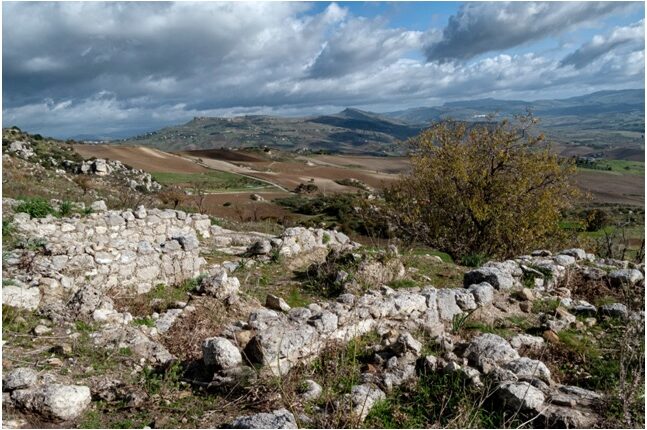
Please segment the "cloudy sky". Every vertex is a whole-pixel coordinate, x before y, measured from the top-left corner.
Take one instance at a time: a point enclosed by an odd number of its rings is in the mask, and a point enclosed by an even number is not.
[[[334,112],[348,106],[382,112],[417,106],[437,105],[452,100],[489,97],[511,99],[562,98],[600,90],[644,87],[644,4],[640,2],[524,2],[334,3],[152,2],[106,3],[3,2],[2,58],[3,62],[3,126],[17,125],[26,130],[63,138],[80,135],[125,136],[187,121],[194,116],[237,115],[251,113],[298,115]]]

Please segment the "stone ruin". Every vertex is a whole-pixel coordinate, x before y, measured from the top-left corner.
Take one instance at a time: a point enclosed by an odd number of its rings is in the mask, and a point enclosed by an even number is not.
[[[612,315],[644,321],[644,314],[629,311],[622,303],[610,304],[599,308],[555,289],[564,278],[576,273],[589,280],[607,278],[611,285],[632,285],[643,282],[643,266],[632,267],[626,262],[599,259],[579,249],[569,249],[554,255],[545,250],[503,262],[490,262],[465,274],[463,288],[412,288],[395,290],[381,285],[360,294],[344,293],[334,300],[292,309],[279,297],[269,295],[265,306],[251,310],[246,320],[231,323],[202,343],[204,366],[214,373],[207,386],[218,389],[234,386],[242,380],[257,377],[256,369],[283,377],[296,365],[313,360],[332,344],[345,343],[371,331],[381,335],[381,342],[374,346],[374,363],[380,372],[363,374],[361,381],[337,406],[364,420],[374,405],[396,387],[416,378],[420,371],[459,373],[478,388],[494,384],[496,397],[505,408],[535,416],[541,426],[590,427],[599,419],[594,408],[602,398],[598,393],[554,382],[545,363],[521,354],[542,347],[545,338],[521,334],[508,341],[494,334],[482,334],[466,342],[451,336],[451,328],[457,317],[472,312],[496,312],[509,305],[512,292],[519,292],[525,273],[534,275],[534,289],[522,293],[560,300],[560,311],[543,319],[545,331],[555,333],[580,323],[574,315]],[[19,236],[40,242],[42,250],[18,249],[10,252],[3,265],[4,279],[13,279],[13,285],[3,286],[3,304],[30,309],[57,319],[74,318],[82,315],[102,324],[93,337],[95,345],[108,348],[128,347],[149,363],[165,364],[175,360],[159,339],[180,317],[193,311],[191,304],[182,303],[157,316],[154,327],[134,326],[131,314],[116,311],[108,292],[115,288],[143,294],[158,283],[174,284],[204,274],[197,291],[222,301],[238,295],[239,282],[232,273],[240,262],[209,267],[199,253],[202,249],[253,258],[261,264],[277,254],[291,260],[310,253],[354,250],[359,246],[340,232],[292,227],[278,237],[266,234],[229,231],[211,223],[209,217],[170,210],[137,208],[131,211],[101,211],[84,217],[31,219],[25,214],[15,214],[13,223]],[[28,368],[16,368],[4,378],[8,401],[20,409],[32,411],[52,420],[68,420],[79,416],[90,402],[90,387],[61,384],[34,376]],[[297,420],[291,412],[283,409],[273,412],[239,417],[229,424],[235,428],[297,428]],[[411,333],[423,332],[435,339],[443,353],[423,356],[421,343]],[[308,381],[302,398],[313,400],[322,393],[315,381]]]

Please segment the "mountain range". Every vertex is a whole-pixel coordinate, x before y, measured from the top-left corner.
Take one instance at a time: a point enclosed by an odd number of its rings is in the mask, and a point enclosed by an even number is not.
[[[227,147],[267,146],[288,150],[322,150],[332,152],[373,154],[397,154],[403,150],[399,143],[415,135],[435,121],[449,118],[465,121],[482,121],[491,114],[497,119],[531,111],[540,121],[539,129],[547,134],[551,140],[563,145],[589,147],[592,151],[626,148],[636,151],[644,151],[644,113],[645,89],[615,91],[604,91],[565,99],[532,101],[484,99],[450,102],[434,107],[419,107],[395,112],[377,113],[348,108],[336,114],[295,118],[259,115],[252,115],[229,118],[211,117],[197,117],[185,124],[169,127],[116,142],[121,144],[150,145],[167,151]]]

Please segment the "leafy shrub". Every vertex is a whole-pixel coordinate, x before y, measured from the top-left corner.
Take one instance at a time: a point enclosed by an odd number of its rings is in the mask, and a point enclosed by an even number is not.
[[[536,122],[528,116],[519,118],[515,125],[507,121],[477,125],[448,121],[437,123],[410,142],[412,172],[384,191],[386,203],[383,212],[402,238],[412,241],[419,241],[457,257],[478,253],[498,257],[507,257],[517,255],[530,248],[538,248],[564,233],[559,227],[562,212],[571,206],[580,191],[569,182],[576,171],[572,161],[559,158],[543,141],[543,136],[532,134],[531,127]]]
[[[331,250],[323,263],[315,263],[311,265],[303,272],[298,274],[306,288],[324,297],[335,297],[343,293],[343,287],[345,283],[351,281],[354,274],[357,270],[360,260],[349,252],[341,253],[335,250]],[[347,276],[343,277],[338,276],[342,272],[346,272]]]
[[[586,231],[591,232],[597,231],[611,224],[611,219],[608,213],[601,209],[596,208],[589,210],[586,214],[585,221]]]
[[[52,214],[55,212],[50,203],[42,198],[38,197],[35,197],[24,200],[23,202],[16,206],[15,211],[20,212],[28,213],[32,218],[43,218],[50,214]]]
[[[301,183],[295,188],[294,192],[300,194],[310,194],[314,193],[318,191],[318,187],[314,184],[309,183],[307,184]]]

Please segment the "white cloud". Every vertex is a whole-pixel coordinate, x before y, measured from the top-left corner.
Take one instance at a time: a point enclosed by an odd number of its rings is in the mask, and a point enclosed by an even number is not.
[[[345,106],[377,107],[394,109],[469,97],[539,98],[569,95],[597,88],[642,87],[644,72],[644,45],[627,52],[608,51],[579,70],[538,54],[512,55],[499,51],[470,62],[427,62],[423,55],[426,47],[458,42],[461,28],[482,29],[492,48],[503,44],[488,38],[490,28],[482,23],[487,17],[498,20],[501,38],[510,38],[506,45],[523,42],[529,38],[520,36],[525,25],[531,38],[561,22],[560,13],[581,24],[617,6],[568,4],[503,5],[497,14],[493,6],[468,4],[449,26],[454,33],[430,29],[424,32],[390,27],[384,19],[354,17],[349,10],[334,3],[315,14],[304,3],[4,3],[3,87],[3,113],[6,124],[63,137],[82,133],[140,132],[199,116],[256,113],[291,114],[327,113]],[[619,29],[595,41],[600,47],[628,37],[626,31]],[[458,53],[463,56],[482,51],[479,43]]]
[[[630,52],[644,50],[645,31],[644,24],[644,19],[631,25],[623,27],[616,27],[609,35],[596,35],[590,42],[583,45],[578,49],[564,58],[562,64],[567,65],[571,65],[578,69],[582,68],[615,49],[619,47],[629,46]]]

